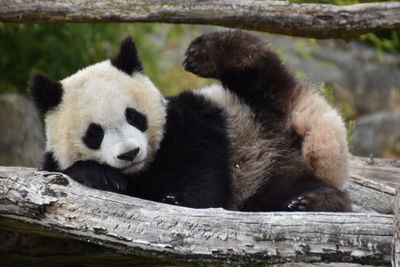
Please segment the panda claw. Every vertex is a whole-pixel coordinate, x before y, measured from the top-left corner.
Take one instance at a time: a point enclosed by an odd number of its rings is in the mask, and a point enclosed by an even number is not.
[[[309,203],[310,203],[308,196],[300,196],[290,202],[287,206],[288,209],[292,211],[306,211]]]
[[[178,201],[176,196],[172,194],[167,194],[169,195],[164,196],[164,198],[160,201],[167,204],[180,205],[182,204]]]
[[[299,203],[297,200],[294,200],[288,204],[288,208],[292,210],[296,209]]]

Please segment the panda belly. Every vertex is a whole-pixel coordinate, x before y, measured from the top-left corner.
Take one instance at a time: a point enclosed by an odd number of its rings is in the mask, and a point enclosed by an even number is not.
[[[225,112],[227,124],[227,129],[232,151],[231,157],[232,193],[227,205],[227,209],[240,210],[245,200],[254,195],[270,178],[268,174],[272,168],[276,167],[271,165],[281,156],[288,157],[287,153],[290,154],[290,149],[284,147],[286,137],[284,136],[269,133],[267,128],[256,122],[254,114],[248,106],[241,103],[237,97],[228,91],[217,85],[213,85],[197,92],[202,95],[223,109]]]

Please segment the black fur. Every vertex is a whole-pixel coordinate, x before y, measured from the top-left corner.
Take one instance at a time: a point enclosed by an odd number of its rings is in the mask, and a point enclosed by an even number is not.
[[[147,119],[145,115],[137,111],[136,109],[132,108],[127,108],[125,112],[125,116],[127,120],[128,123],[137,128],[143,132],[147,130],[148,126],[147,121]]]
[[[54,157],[53,153],[51,152],[46,152],[45,155],[44,160],[42,164],[42,168],[45,170],[53,172],[57,172],[61,171],[61,170],[57,162]]]
[[[305,173],[295,174],[291,176],[283,176],[281,173],[279,177],[272,177],[261,187],[257,193],[247,200],[241,210],[246,211],[290,211],[294,210],[301,211],[351,211],[350,201],[345,193],[325,183],[316,177],[311,173]]]
[[[93,188],[115,192],[125,194],[127,185],[128,177],[119,170],[111,167],[107,165],[100,164],[94,161],[77,161],[71,166],[62,172],[75,180],[83,184]]]
[[[63,92],[62,86],[60,82],[52,80],[46,76],[41,74],[34,74],[31,78],[29,84],[28,89],[29,87],[29,92],[35,104],[40,111],[44,114],[49,110],[61,103]]]
[[[44,170],[54,172],[61,172],[69,176],[78,182],[94,188],[104,190],[126,194],[127,176],[123,173],[116,169],[109,166],[98,163],[94,161],[78,161],[65,170],[62,170],[58,164],[52,152],[46,152],[44,160],[42,166]]]
[[[130,75],[137,71],[141,72],[143,69],[142,64],[138,56],[137,50],[134,42],[131,37],[126,37],[122,42],[120,48],[119,54],[115,58],[111,59],[111,64],[120,70]]]
[[[104,137],[104,132],[101,126],[101,125],[95,123],[91,123],[88,127],[86,131],[85,136],[82,137],[83,142],[88,148],[96,150],[100,148],[102,141]]]
[[[230,188],[230,168],[229,164],[230,154],[230,148],[227,136],[225,119],[222,111],[201,97],[190,92],[187,92],[169,99],[167,114],[166,132],[154,160],[147,169],[137,174],[129,180],[128,189],[128,194],[151,200],[177,204],[195,208],[218,207],[225,207]]]

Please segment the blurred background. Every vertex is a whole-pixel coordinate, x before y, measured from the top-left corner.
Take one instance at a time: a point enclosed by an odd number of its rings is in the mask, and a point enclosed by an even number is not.
[[[33,72],[42,72],[55,79],[61,79],[74,73],[81,68],[113,56],[117,53],[120,41],[129,34],[136,42],[146,72],[161,91],[166,95],[174,95],[185,90],[195,89],[215,81],[203,79],[184,71],[181,64],[185,50],[191,40],[204,32],[224,29],[220,27],[190,25],[179,25],[152,23],[110,24],[22,24],[0,23],[0,165],[39,166],[41,161],[44,148],[43,118],[37,112],[27,96],[27,81]],[[394,158],[400,158],[400,30],[376,33],[368,33],[351,42],[339,40],[317,40],[258,33],[267,39],[285,63],[291,68],[298,78],[314,84],[346,118],[349,135],[349,150],[355,155]],[[338,5],[380,1],[355,1],[351,0],[317,1],[300,0],[291,2],[306,3],[312,2],[333,3]]]

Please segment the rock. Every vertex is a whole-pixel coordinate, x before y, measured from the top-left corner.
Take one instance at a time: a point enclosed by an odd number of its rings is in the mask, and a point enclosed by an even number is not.
[[[355,129],[351,138],[350,146],[354,155],[363,156],[368,156],[372,155],[376,157],[396,158],[400,158],[400,109],[393,111],[385,111],[362,117],[357,120]]]
[[[269,39],[274,47],[281,53],[286,61],[296,72],[301,77],[318,83],[322,83],[333,89],[333,93],[342,111],[347,118],[355,118],[375,112],[390,109],[400,108],[400,54],[396,53],[378,53],[377,48],[368,46],[355,41],[348,43],[342,40],[323,40],[317,41],[308,39],[271,36]]]
[[[29,166],[36,167],[40,165],[43,157],[45,140],[44,142],[43,125],[40,116],[31,102],[24,96],[17,94],[1,94],[0,99],[0,165],[7,166]]]

